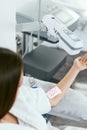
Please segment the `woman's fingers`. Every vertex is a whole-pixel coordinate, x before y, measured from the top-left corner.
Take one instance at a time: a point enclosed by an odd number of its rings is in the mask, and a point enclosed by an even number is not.
[[[85,63],[86,65],[87,63],[87,53],[81,57],[81,62]]]

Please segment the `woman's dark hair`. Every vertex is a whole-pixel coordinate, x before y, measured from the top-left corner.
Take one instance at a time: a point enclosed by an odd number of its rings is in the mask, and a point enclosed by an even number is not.
[[[23,67],[23,65],[22,60],[20,56],[14,52],[8,49],[4,48],[0,48],[0,119],[6,115],[4,114],[7,114],[11,108],[15,100],[17,92],[19,86],[19,82]]]

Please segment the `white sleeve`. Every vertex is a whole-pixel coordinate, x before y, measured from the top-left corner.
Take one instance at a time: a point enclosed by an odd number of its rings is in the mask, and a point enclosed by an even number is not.
[[[48,113],[51,109],[51,105],[47,96],[43,89],[41,87],[33,88],[30,87],[30,84],[27,83],[29,82],[27,77],[25,77],[23,83],[22,87],[21,85],[21,90],[23,94],[24,96],[25,94],[26,102],[32,106],[36,109],[42,114]]]
[[[43,90],[44,89],[37,87],[39,88],[33,88],[35,89],[31,88],[27,88],[26,91],[26,96],[25,94],[26,98],[26,102],[36,109],[42,114],[48,113],[51,109],[51,106],[48,98],[46,94]],[[24,90],[23,91],[24,93]]]
[[[36,108],[39,112],[43,114],[48,113],[51,109],[51,105],[48,98],[46,94],[43,90],[42,88],[37,88],[38,93],[37,91],[36,104]]]

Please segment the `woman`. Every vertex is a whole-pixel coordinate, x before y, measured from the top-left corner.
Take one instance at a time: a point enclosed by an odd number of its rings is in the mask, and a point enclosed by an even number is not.
[[[9,119],[10,116],[13,116],[7,111],[9,111],[13,104],[16,98],[17,93],[18,89],[21,84],[21,79],[20,75],[22,75],[23,67],[22,61],[20,57],[13,52],[9,50],[4,48],[0,48],[0,122],[6,121],[4,120],[7,118]],[[17,121],[16,117],[13,117],[12,121],[15,123],[17,123]]]
[[[58,129],[51,126],[44,117],[43,115],[48,112],[50,111],[51,107],[53,107],[60,102],[60,101],[72,83],[80,71],[87,69],[87,55],[85,55],[82,57],[78,58],[75,60],[73,65],[69,71],[63,79],[53,88],[54,93],[53,95],[52,90],[47,91],[47,95],[39,86],[38,88],[34,87],[34,89],[25,85],[25,82],[27,82],[29,80],[23,82],[23,86],[22,84],[23,76],[23,66],[22,59],[15,53],[8,49],[2,48],[0,48],[0,123],[9,123],[18,124],[28,127],[29,129],[40,130],[54,130]],[[2,127],[2,125],[0,124],[1,129]],[[56,92],[54,91],[56,88]],[[29,100],[28,101],[28,102],[25,101]],[[68,128],[64,129],[66,130]]]

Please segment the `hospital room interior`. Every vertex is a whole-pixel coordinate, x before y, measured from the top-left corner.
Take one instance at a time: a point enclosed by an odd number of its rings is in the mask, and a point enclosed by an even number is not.
[[[7,1],[3,0],[0,5],[0,17],[1,15],[0,30],[0,47],[5,47],[10,49],[14,51],[19,54],[22,58],[23,59],[24,71],[24,76],[26,76],[32,79],[33,80],[37,79],[42,81],[46,81],[48,86],[50,86],[50,83],[58,83],[66,74],[72,65],[74,60],[76,57],[84,55],[87,51],[87,0],[16,0],[16,2],[14,2],[10,0]],[[55,126],[66,126],[64,125],[75,126],[81,128],[86,128],[87,130],[87,109],[86,111],[86,115],[82,118],[77,116],[78,111],[79,107],[78,107],[77,111],[73,112],[74,106],[69,112],[68,109],[71,106],[67,107],[66,108],[67,113],[63,113],[64,111],[58,114],[57,110],[54,109],[46,115],[54,127]],[[76,91],[76,93],[80,93],[87,97],[87,70],[84,70],[78,75],[73,83],[70,88]],[[81,102],[84,101],[80,98],[81,99],[76,98],[77,102]],[[72,94],[71,93],[70,98],[70,100],[74,98]],[[45,91],[45,86],[43,82],[42,85]],[[73,130],[75,129],[71,129],[69,130]]]

